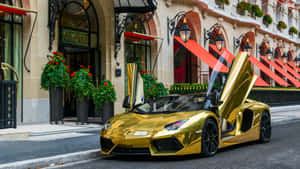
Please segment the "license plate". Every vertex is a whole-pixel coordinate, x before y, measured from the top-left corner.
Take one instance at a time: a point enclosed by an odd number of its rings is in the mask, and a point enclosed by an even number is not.
[[[148,134],[148,132],[146,131],[136,131],[134,135],[137,136],[144,136]]]

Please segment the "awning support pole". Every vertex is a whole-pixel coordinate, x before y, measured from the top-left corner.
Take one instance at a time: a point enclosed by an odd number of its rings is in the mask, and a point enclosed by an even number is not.
[[[24,55],[24,67],[27,72],[31,72],[26,63],[26,59],[28,54],[30,43],[31,45],[31,41],[33,33],[37,20],[38,13],[34,12],[33,12],[35,15],[34,21],[29,37],[26,48]]]

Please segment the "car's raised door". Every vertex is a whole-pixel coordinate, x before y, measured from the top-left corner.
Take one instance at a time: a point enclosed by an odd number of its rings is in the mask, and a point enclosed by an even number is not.
[[[230,71],[224,88],[222,94],[220,98],[221,103],[219,107],[219,112],[220,116],[228,121],[228,122],[233,123],[237,114],[240,110],[240,106],[244,103],[248,96],[257,78],[254,74],[252,66],[248,59],[248,54],[245,52],[240,52],[236,57]]]

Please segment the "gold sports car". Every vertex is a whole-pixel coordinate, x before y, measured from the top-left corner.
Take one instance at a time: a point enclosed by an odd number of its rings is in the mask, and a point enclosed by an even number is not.
[[[271,135],[271,129],[270,110],[268,105],[247,98],[257,78],[254,74],[251,64],[248,60],[248,54],[244,52],[237,55],[233,64],[227,73],[219,71],[221,66],[228,63],[221,57],[212,72],[207,92],[197,95],[175,95],[161,98],[153,102],[147,103],[140,102],[138,96],[140,90],[133,84],[139,84],[138,75],[134,73],[135,65],[127,65],[128,72],[132,72],[132,76],[128,76],[129,93],[131,96],[127,97],[127,107],[130,112],[117,115],[109,120],[101,131],[100,136],[101,153],[105,155],[141,155],[164,156],[174,156],[203,153],[206,157],[215,155],[218,149],[237,144],[258,140],[263,143],[270,141]],[[134,100],[132,96],[137,96]]]

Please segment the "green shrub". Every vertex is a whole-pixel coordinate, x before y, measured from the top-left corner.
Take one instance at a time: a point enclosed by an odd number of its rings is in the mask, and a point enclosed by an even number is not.
[[[207,88],[208,88],[208,84],[203,84],[195,83],[189,84],[191,83],[178,83],[180,84],[175,84],[170,87],[169,93],[172,94],[193,94],[197,93],[206,92]]]
[[[298,30],[294,27],[293,26],[289,28],[289,33],[290,35],[297,34],[298,34]]]
[[[258,17],[262,17],[263,16],[263,12],[257,4],[253,4],[255,5],[252,5],[252,9],[251,10],[252,14],[253,14]]]
[[[243,1],[242,1],[238,3],[237,8],[237,9],[240,14],[244,14],[246,10],[247,11],[252,12],[252,8],[250,3]]]
[[[272,24],[273,20],[271,16],[268,14],[264,16],[263,19],[263,23],[268,26],[268,25]]]
[[[284,29],[288,28],[287,27],[286,23],[283,21],[279,21],[277,25],[277,27],[279,30]]]
[[[53,52],[54,55],[52,56],[50,61],[44,66],[44,69],[41,76],[41,88],[47,90],[50,88],[48,87],[67,87],[69,81],[69,77],[68,70],[69,72],[69,67],[64,64],[65,62],[65,60],[63,56],[63,53],[55,52]]]

